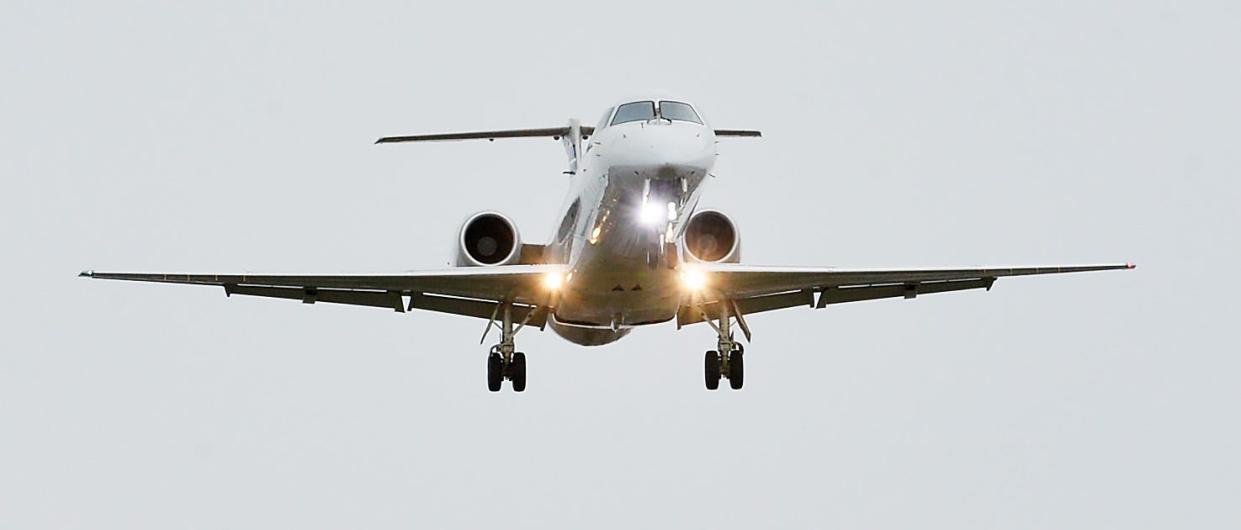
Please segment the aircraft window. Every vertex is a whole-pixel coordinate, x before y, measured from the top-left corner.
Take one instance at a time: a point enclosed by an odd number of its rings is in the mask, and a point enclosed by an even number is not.
[[[653,101],[642,101],[640,102],[627,103],[619,106],[611,123],[613,125],[629,122],[650,120],[655,118],[655,106]]]
[[[703,123],[698,115],[690,105],[685,103],[673,101],[660,101],[660,113],[663,118],[671,120],[686,121],[701,124]]]

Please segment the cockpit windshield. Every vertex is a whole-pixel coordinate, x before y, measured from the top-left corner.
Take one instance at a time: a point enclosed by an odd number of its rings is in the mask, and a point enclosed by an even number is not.
[[[657,108],[654,101],[640,101],[623,104],[617,107],[615,114],[611,121],[611,125],[615,125],[628,122],[652,120],[658,118],[673,121],[679,121],[703,124],[701,119],[692,106],[684,102],[672,101],[660,101]]]
[[[650,120],[655,118],[655,104],[651,101],[641,101],[623,104],[618,107],[611,123],[613,125],[629,122]]]
[[[703,124],[695,110],[688,104],[682,102],[670,101],[662,101],[658,104],[661,117],[670,120],[685,121],[700,124]]]

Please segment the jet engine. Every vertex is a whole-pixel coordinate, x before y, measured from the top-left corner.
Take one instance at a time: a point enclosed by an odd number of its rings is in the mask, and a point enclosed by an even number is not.
[[[734,222],[724,214],[716,210],[703,210],[696,213],[689,219],[682,241],[682,248],[687,259],[692,261],[716,263],[739,263],[741,254],[739,233]]]
[[[521,239],[515,224],[507,217],[497,212],[485,211],[470,216],[461,226],[457,243],[456,266],[490,266],[507,265],[517,263],[521,255]]]

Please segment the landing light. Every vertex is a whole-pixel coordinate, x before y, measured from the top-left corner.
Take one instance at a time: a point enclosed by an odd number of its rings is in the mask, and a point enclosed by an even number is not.
[[[666,213],[663,206],[654,201],[647,201],[642,206],[640,213],[641,223],[649,225],[653,225],[662,221],[666,218]]]
[[[547,272],[543,278],[543,285],[547,290],[552,291],[558,290],[564,284],[564,276],[558,272]]]
[[[706,275],[703,271],[691,268],[683,268],[680,274],[680,279],[683,287],[691,291],[700,291],[707,285],[707,279]]]

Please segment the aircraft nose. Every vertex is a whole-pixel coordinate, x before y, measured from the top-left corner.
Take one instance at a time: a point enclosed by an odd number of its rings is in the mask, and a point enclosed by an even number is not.
[[[696,125],[675,123],[671,125],[652,123],[637,124],[612,139],[606,147],[606,155],[610,166],[614,168],[625,168],[642,173],[648,178],[664,178],[693,176],[700,177],[706,174],[712,166],[715,158],[715,145],[714,136],[709,129]]]

